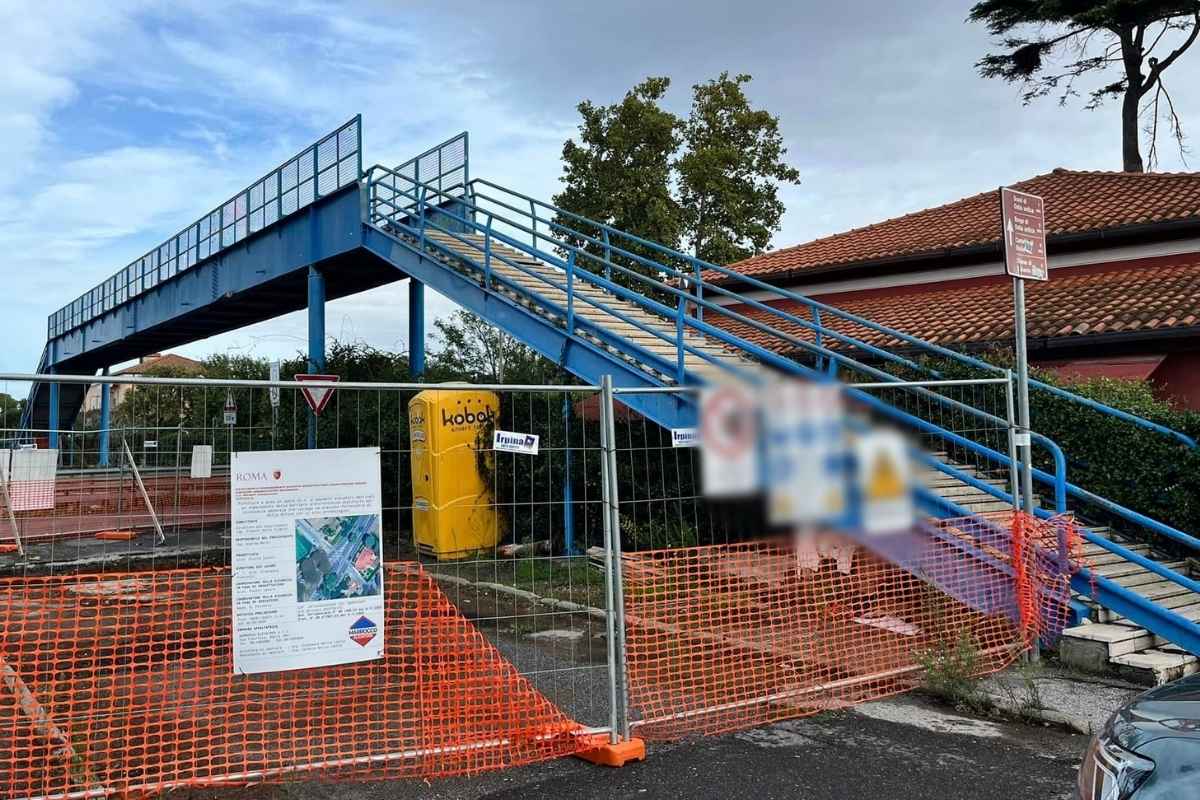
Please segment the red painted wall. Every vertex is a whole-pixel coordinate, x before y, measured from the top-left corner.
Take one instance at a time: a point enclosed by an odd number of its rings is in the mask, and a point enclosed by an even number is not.
[[[1155,394],[1163,399],[1171,399],[1181,407],[1200,411],[1200,352],[1180,352],[1167,355],[1162,364],[1151,374],[1150,379],[1155,387]]]

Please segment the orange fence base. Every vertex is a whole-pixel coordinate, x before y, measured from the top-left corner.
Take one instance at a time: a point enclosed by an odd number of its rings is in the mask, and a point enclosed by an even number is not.
[[[576,752],[577,757],[598,765],[612,767],[622,767],[630,761],[644,761],[646,757],[646,750],[644,740],[635,737],[615,743],[610,742],[605,734],[590,737],[595,746]]]

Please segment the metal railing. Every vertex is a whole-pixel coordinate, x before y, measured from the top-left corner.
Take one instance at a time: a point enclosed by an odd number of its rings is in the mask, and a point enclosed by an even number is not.
[[[355,117],[303,150],[111,277],[54,313],[48,319],[48,339],[54,339],[114,309],[254,234],[271,226],[340,188],[358,181],[362,172],[360,115]]]

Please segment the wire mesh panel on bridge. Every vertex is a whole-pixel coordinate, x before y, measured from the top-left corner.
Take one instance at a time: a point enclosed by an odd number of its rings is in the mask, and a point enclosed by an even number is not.
[[[616,659],[605,631],[613,616],[607,571],[587,551],[605,544],[599,424],[585,406],[594,388],[485,388],[341,383],[322,414],[312,421],[298,389],[283,385],[274,401],[268,386],[115,379],[110,428],[103,431],[94,405],[60,432],[52,509],[0,513],[0,545],[22,536],[26,554],[0,552],[0,742],[0,799],[148,792],[179,786],[225,785],[266,781],[448,776],[545,759],[596,747],[595,736],[615,728]],[[385,660],[351,666],[236,676],[232,668],[230,586],[230,466],[232,454],[306,448],[311,438],[316,448],[369,447],[380,450],[385,603]],[[497,430],[517,434],[537,445],[513,452],[495,448]]]
[[[222,204],[94,288],[51,315],[48,320],[48,338],[53,339],[102,315],[186,271],[197,264],[341,188],[357,182],[362,174],[361,137],[361,119],[356,116],[303,150]]]
[[[885,556],[843,539],[735,543],[627,554],[623,557],[629,703],[637,735],[659,740],[725,732],[842,707],[909,690],[941,675],[971,679],[1009,665],[1039,637],[1061,631],[1068,616],[1070,565],[1057,559],[1058,536],[1079,542],[1070,520],[1037,521],[1025,515],[946,520],[891,543]]]

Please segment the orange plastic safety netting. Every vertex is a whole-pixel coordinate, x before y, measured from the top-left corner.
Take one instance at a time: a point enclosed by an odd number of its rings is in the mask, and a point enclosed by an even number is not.
[[[0,786],[0,798],[142,795],[185,786],[232,785],[288,780],[442,776],[474,772],[562,756],[586,748],[580,726],[554,707],[457,609],[418,564],[392,564],[386,577],[386,658],[357,665],[246,676],[232,674],[230,576],[227,570],[190,570],[0,580]]]
[[[904,537],[889,537],[869,550],[846,539],[827,538],[734,544],[624,555],[628,695],[637,734],[653,740],[738,730],[900,693],[921,684],[933,673],[979,676],[1010,664],[1038,638],[1051,639],[1066,624],[1070,601],[1069,577],[1078,566],[1078,534],[1070,519],[1042,521],[1021,514],[986,518],[973,517],[926,524]]]

